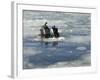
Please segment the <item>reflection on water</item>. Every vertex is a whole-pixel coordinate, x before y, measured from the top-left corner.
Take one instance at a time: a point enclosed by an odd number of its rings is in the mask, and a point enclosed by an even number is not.
[[[52,42],[54,43],[51,45],[56,46],[58,45],[58,42]]]
[[[48,42],[40,41],[41,43],[41,45],[45,45],[47,48],[51,43],[53,47],[57,46],[58,44],[58,42],[56,41],[52,42]]]

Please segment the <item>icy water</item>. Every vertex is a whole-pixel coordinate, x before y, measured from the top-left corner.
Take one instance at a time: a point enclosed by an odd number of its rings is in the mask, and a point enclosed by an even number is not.
[[[90,35],[91,37],[90,30],[90,14],[84,14],[74,13],[76,14],[68,13],[56,13],[55,17],[50,17],[52,13],[53,12],[48,12],[44,14],[44,12],[40,12],[40,13],[32,11],[24,11],[24,21],[23,23],[24,27],[23,44],[23,69],[28,69],[45,68],[49,68],[66,67],[75,67],[86,66],[90,66],[91,64],[91,46]],[[61,41],[57,42],[48,42],[36,41],[35,39],[37,38],[39,31],[40,27],[39,24],[45,23],[44,22],[44,17],[46,22],[47,20],[48,22],[49,27],[53,24],[56,23],[59,33],[60,31],[60,36],[64,37],[65,39]],[[37,27],[36,24],[38,24],[39,25]],[[57,23],[57,20],[55,19],[58,19],[58,21]],[[45,15],[46,17],[43,16]],[[63,25],[58,25],[61,24]],[[35,18],[34,16],[35,14]],[[65,16],[65,20],[64,18]],[[40,19],[41,17],[41,21]],[[58,18],[60,18],[59,20]],[[50,22],[51,24],[49,24]],[[60,15],[62,16],[59,16]]]

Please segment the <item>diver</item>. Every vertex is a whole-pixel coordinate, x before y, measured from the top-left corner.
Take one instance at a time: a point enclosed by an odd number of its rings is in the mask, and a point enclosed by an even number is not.
[[[45,35],[44,33],[45,38],[50,38],[51,34],[50,36],[50,30],[48,26],[47,27],[47,22],[46,21],[44,25],[43,26],[43,27],[45,31]]]
[[[59,36],[58,28],[55,27],[55,25],[51,28],[53,29],[53,33],[55,38],[58,38]]]

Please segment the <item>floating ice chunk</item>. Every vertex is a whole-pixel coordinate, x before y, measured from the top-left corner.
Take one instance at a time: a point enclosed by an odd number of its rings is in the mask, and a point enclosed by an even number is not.
[[[70,53],[72,53],[72,51],[67,51]]]
[[[86,50],[88,48],[84,47],[78,47],[75,49],[80,50]]]
[[[47,56],[50,57],[52,56],[48,54]]]
[[[62,37],[57,38],[53,37],[54,38],[42,38],[44,39],[38,38],[33,39],[36,41],[42,41],[40,40],[44,41],[49,42],[57,41],[61,41],[65,39],[66,38]]]
[[[56,47],[51,47],[53,48],[47,48],[52,51],[52,50],[56,50]]]
[[[64,40],[66,38],[62,37],[59,37],[59,40]]]
[[[33,39],[36,41],[40,41],[42,39],[38,38]]]
[[[70,32],[73,32],[73,30],[70,30]]]

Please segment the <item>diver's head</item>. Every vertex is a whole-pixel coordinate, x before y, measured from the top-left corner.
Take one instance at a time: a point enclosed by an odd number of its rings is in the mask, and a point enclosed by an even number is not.
[[[47,22],[44,23],[47,24]]]
[[[55,24],[53,27],[55,28]]]

